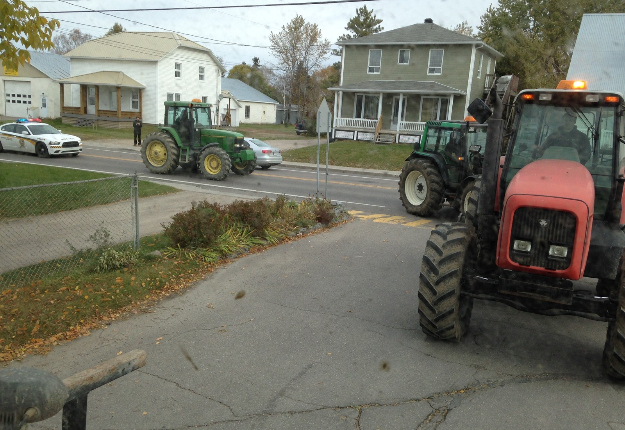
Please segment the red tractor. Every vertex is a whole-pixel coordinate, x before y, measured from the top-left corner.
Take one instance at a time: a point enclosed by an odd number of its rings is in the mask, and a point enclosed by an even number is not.
[[[608,375],[614,379],[625,380],[625,219],[623,187],[625,180],[625,104],[622,94],[587,90],[582,82],[562,81],[557,89],[523,90],[514,101],[515,117],[505,155],[501,155],[503,122],[501,118],[501,105],[493,94],[494,113],[480,100],[472,102],[469,112],[481,123],[489,120],[481,180],[477,180],[468,204],[465,223],[443,223],[434,229],[427,243],[422,262],[419,290],[420,325],[427,335],[440,339],[458,341],[467,333],[474,299],[495,300],[519,310],[545,315],[573,315],[609,323],[602,359]],[[594,291],[582,288],[578,282],[582,277],[597,279]]]

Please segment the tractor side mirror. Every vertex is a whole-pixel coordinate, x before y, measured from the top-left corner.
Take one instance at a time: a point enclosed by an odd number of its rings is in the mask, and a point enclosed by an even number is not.
[[[492,115],[492,111],[488,105],[480,98],[477,98],[471,102],[467,109],[469,113],[473,116],[478,123],[482,124],[486,122]]]

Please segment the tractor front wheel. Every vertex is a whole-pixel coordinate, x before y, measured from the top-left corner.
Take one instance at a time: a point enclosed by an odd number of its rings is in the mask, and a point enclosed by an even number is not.
[[[618,283],[617,290],[608,291],[611,297],[618,296],[618,304],[614,321],[609,322],[603,354],[603,362],[608,376],[616,380],[625,380],[625,278],[624,274],[625,270],[625,256],[623,254],[617,276],[616,281],[612,281]]]
[[[207,147],[200,153],[198,161],[199,170],[205,178],[220,181],[226,179],[231,169],[231,161],[227,152],[218,147]]]
[[[418,310],[420,317],[420,325],[424,333],[431,337],[444,340],[460,341],[467,331],[469,326],[473,305],[473,299],[461,294],[467,275],[472,272],[474,264],[473,257],[476,251],[476,241],[475,234],[467,225],[460,223],[444,223],[436,226],[427,242],[422,261],[418,294],[419,302]]]
[[[232,162],[232,170],[235,174],[240,175],[249,175],[255,170],[256,166],[256,157],[255,155],[254,160],[250,160],[241,162]]]
[[[434,164],[429,161],[421,159],[416,159],[406,162],[400,175],[399,186],[400,199],[407,212],[411,214],[425,217],[433,215],[441,208],[443,199],[443,180],[438,170]]]
[[[168,133],[160,132],[156,132],[148,135],[144,140],[141,146],[141,153],[143,162],[152,173],[167,174],[172,173],[178,167],[179,153],[179,149],[175,141]]]

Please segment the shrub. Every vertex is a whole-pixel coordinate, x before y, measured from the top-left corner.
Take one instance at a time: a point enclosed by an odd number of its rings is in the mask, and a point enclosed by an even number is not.
[[[165,226],[164,233],[174,244],[184,248],[209,248],[215,241],[223,231],[223,220],[227,213],[219,204],[203,201],[199,203],[194,204],[190,210],[176,214],[170,224]]]

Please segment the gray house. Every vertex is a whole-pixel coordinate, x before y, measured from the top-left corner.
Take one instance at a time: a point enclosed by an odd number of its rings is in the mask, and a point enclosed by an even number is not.
[[[484,92],[492,83],[496,61],[503,57],[500,53],[480,40],[448,30],[427,19],[423,24],[417,24],[368,36],[338,42],[342,47],[342,65],[339,87],[329,88],[335,92],[333,135],[338,139],[373,140],[411,143],[419,140],[426,120],[461,120],[467,115],[466,108],[475,97],[482,97]]]
[[[625,13],[614,13],[612,14],[584,14],[581,23],[568,72],[567,79],[587,81],[588,88],[592,90],[601,90],[625,93]]]

